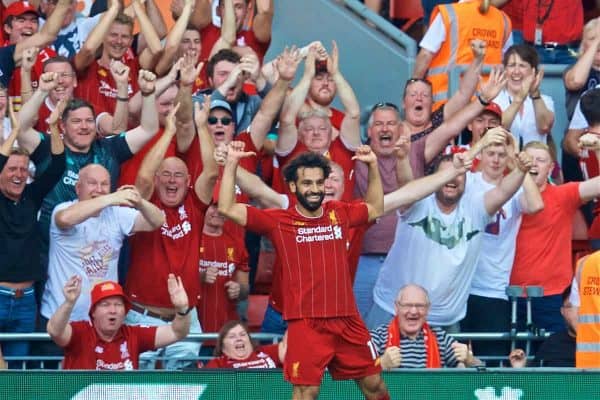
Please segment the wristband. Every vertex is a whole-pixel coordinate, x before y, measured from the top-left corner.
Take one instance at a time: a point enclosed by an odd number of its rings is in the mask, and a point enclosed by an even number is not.
[[[128,97],[124,97],[116,96],[116,100],[119,101],[128,102],[129,98]]]
[[[537,96],[531,96],[530,94],[530,99],[533,101],[541,99],[541,95],[538,94]]]
[[[485,107],[491,104],[490,103],[489,101],[484,101],[480,93],[479,95],[478,93],[477,98],[479,100],[480,104],[484,106]]]
[[[183,316],[187,316],[190,313],[193,308],[192,307],[188,307],[186,311],[185,312],[181,312],[179,311],[178,310],[177,315]]]
[[[147,97],[155,93],[155,87],[152,91],[148,92],[144,92],[140,90],[142,97]]]

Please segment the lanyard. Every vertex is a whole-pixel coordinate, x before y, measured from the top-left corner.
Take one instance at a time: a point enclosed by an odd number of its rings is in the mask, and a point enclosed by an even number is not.
[[[537,23],[538,25],[542,25],[548,17],[552,9],[554,4],[554,0],[549,0],[549,4],[547,6],[545,14],[541,17],[540,18],[539,11],[542,6],[542,0],[537,0],[537,8],[536,12],[537,16]]]

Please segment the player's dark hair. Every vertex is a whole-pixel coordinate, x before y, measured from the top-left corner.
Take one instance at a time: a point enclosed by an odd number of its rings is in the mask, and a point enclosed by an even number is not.
[[[239,320],[230,320],[223,325],[219,331],[216,345],[213,353],[215,357],[219,357],[223,355],[223,346],[224,338],[226,337],[230,330],[239,325],[249,334],[249,330],[246,324]],[[254,342],[251,339],[250,341],[253,351],[256,346]]]
[[[580,103],[581,111],[585,118],[589,126],[600,124],[600,89],[595,88],[587,91],[582,95],[580,99]]]
[[[65,123],[67,120],[70,113],[78,109],[86,107],[90,109],[95,119],[96,115],[93,106],[88,102],[84,100],[78,98],[74,98],[69,101],[66,106],[61,117],[62,122]]]
[[[227,49],[222,49],[214,55],[210,59],[207,64],[206,68],[207,76],[210,78],[214,78],[213,75],[216,64],[222,61],[227,61],[236,64],[240,63],[241,58],[240,55],[231,50]]]
[[[328,177],[331,171],[331,167],[328,159],[322,155],[312,152],[304,152],[293,159],[286,165],[283,171],[284,178],[286,182],[295,182],[298,178],[298,169],[303,168],[319,168],[323,171],[324,179]]]

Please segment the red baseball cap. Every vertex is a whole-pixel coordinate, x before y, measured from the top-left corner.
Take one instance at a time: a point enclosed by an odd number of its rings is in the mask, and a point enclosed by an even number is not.
[[[493,102],[490,102],[484,109],[482,112],[490,112],[496,115],[500,118],[502,118],[502,111],[500,107],[497,103]]]
[[[104,299],[108,297],[117,296],[121,296],[125,302],[125,306],[126,312],[130,309],[130,304],[129,300],[124,292],[122,287],[118,283],[111,281],[105,281],[96,284],[93,288],[91,292],[91,304],[89,312],[90,318],[93,311],[97,303]]]
[[[22,15],[26,13],[33,13],[37,16],[39,16],[37,9],[31,4],[27,1],[16,1],[11,4],[5,9],[4,14],[4,21],[10,16],[16,17]]]

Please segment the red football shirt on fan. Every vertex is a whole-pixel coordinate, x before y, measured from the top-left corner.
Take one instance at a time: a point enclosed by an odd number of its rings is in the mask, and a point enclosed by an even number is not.
[[[50,108],[50,101],[47,96],[44,102],[43,102],[38,111],[38,119],[34,129],[38,131],[43,133],[50,134],[49,126],[47,121],[52,111]]]
[[[89,321],[70,322],[72,329],[72,335],[69,343],[64,349],[63,369],[108,370],[131,370],[138,369],[139,354],[154,349],[156,331],[157,327],[148,327],[123,325],[112,342],[106,342],[99,337],[95,329]]]
[[[130,239],[131,249],[131,261],[126,281],[125,290],[131,300],[146,305],[173,308],[167,288],[167,279],[170,272],[181,277],[190,303],[195,304],[198,298],[200,277],[198,267],[201,232],[204,225],[204,215],[208,206],[197,197],[194,190],[190,188],[182,204],[175,208],[163,206],[155,191],[150,201],[164,212],[166,221],[159,229],[151,232],[138,232]]]
[[[354,155],[354,151],[348,149],[343,143],[340,136],[332,141],[327,152],[323,155],[341,166],[344,172],[344,192],[342,196],[342,200],[350,202],[353,198],[354,184],[354,167],[355,161],[351,159]],[[307,147],[302,143],[298,141],[295,147],[289,154],[284,156],[278,155],[274,163],[273,180],[273,189],[281,193],[286,193],[290,194],[288,186],[285,182],[283,175],[284,168],[288,162],[300,154],[309,151]]]
[[[236,33],[236,41],[234,46],[241,47],[250,47],[257,55],[262,66],[265,55],[271,42],[263,43],[259,42],[252,30],[243,30]],[[203,28],[200,32],[202,44],[200,59],[208,59],[213,47],[220,37],[221,33],[220,28],[212,24],[210,24]]]
[[[55,51],[50,47],[46,47],[39,52],[35,62],[31,71],[31,82],[33,89],[37,88],[38,81],[43,72],[43,65],[45,61],[57,55]],[[8,95],[14,98],[15,104],[20,105],[21,103],[21,66],[15,67],[8,89]],[[5,42],[5,46],[9,45],[9,43]]]
[[[232,320],[238,320],[239,316],[236,309],[237,301],[229,299],[225,283],[233,280],[236,271],[249,272],[248,263],[248,255],[245,247],[244,236],[235,237],[226,232],[219,236],[214,236],[203,234],[200,250],[199,268],[201,273],[211,266],[217,267],[218,271],[216,281],[212,284],[201,282],[200,287],[200,297],[197,304],[197,309],[203,332],[218,332],[225,322]]]
[[[94,106],[94,110],[97,115],[103,112],[113,114],[115,110],[117,93],[116,84],[111,74],[110,70],[99,65],[98,60],[95,60],[83,71],[77,74],[78,84],[74,91],[74,96],[85,100],[89,102]],[[139,89],[137,81],[140,67],[136,57],[130,48],[121,61],[130,68],[129,77],[128,97],[131,98]]]
[[[162,136],[164,132],[164,127],[160,127],[158,132],[153,136],[151,140],[144,145],[140,151],[133,155],[133,157],[121,164],[118,186],[129,185],[134,185],[138,173],[141,165],[146,155],[154,145]],[[174,137],[166,151],[164,158],[173,157],[176,155],[177,148],[176,147],[176,140]]]
[[[272,345],[260,346],[247,358],[242,360],[233,359],[224,355],[211,360],[206,364],[205,368],[225,368],[244,369],[267,368],[281,368],[283,365],[279,359],[278,347],[277,343]]]
[[[357,310],[353,294],[347,253],[349,237],[349,228],[368,223],[368,213],[366,204],[331,201],[323,204],[323,214],[319,217],[308,217],[301,215],[294,206],[286,210],[273,209],[263,210],[252,207],[247,207],[247,221],[246,228],[260,234],[267,235],[273,244],[281,264],[281,278],[282,290],[286,295],[283,315],[286,320],[300,318],[321,318],[356,315]]]

